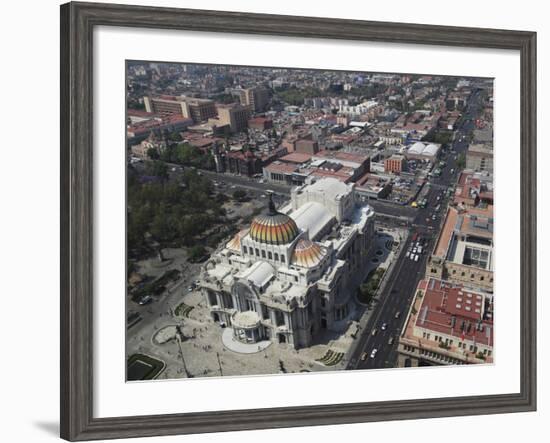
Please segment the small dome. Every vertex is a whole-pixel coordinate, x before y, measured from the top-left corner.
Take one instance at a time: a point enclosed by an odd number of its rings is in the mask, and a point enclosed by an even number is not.
[[[250,237],[254,240],[258,242],[278,245],[291,243],[299,234],[299,230],[294,220],[287,215],[276,211],[272,200],[270,198],[269,212],[264,215],[259,215],[253,219],[250,229]]]
[[[291,264],[307,268],[315,266],[319,264],[322,260],[325,254],[322,248],[318,244],[306,239],[299,240],[294,249],[291,259]]]

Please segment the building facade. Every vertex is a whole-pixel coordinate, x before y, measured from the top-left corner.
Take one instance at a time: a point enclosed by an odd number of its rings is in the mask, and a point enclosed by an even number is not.
[[[493,172],[493,151],[492,147],[481,144],[473,144],[469,146],[466,156],[466,168],[475,171],[486,171],[492,174]]]
[[[404,156],[396,154],[384,160],[384,171],[391,173],[398,174],[405,170],[406,164],[406,160]]]
[[[243,106],[239,104],[230,104],[226,105],[217,105],[218,118],[216,120],[220,126],[228,125],[232,133],[240,132],[246,129],[248,125],[248,121],[250,117],[251,111],[249,106]]]
[[[254,87],[240,90],[239,95],[241,104],[245,106],[249,106],[254,112],[264,112],[266,109],[269,102],[269,89],[262,87]]]
[[[374,243],[374,213],[369,206],[355,204],[354,185],[346,185],[334,179],[322,179],[315,183],[297,188],[292,192],[291,203],[278,211],[271,200],[267,213],[255,217],[250,227],[240,232],[208,261],[201,275],[200,286],[213,320],[231,328],[235,339],[248,343],[270,340],[275,343],[285,343],[297,349],[310,346],[318,334],[325,330],[344,331],[355,312],[355,292],[359,270],[365,266]]]
[[[182,96],[161,96],[157,97],[147,96],[144,99],[144,104],[147,112],[157,114],[162,116],[167,115],[174,115],[191,119],[196,123],[207,121],[210,118],[215,117],[217,113],[214,101],[207,99],[201,99]]]
[[[450,207],[447,212],[445,220],[433,252],[428,261],[426,271],[426,276],[446,280],[452,283],[478,287],[490,292],[493,290],[493,219],[492,208],[470,208]]]

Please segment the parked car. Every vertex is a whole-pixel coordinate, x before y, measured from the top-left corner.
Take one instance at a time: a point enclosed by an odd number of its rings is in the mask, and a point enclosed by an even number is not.
[[[371,335],[373,336],[377,335],[378,330],[376,328],[372,330]]]
[[[362,362],[363,361],[366,360],[367,356],[367,353],[365,352],[363,352],[360,358]]]
[[[395,340],[393,336],[391,337],[390,337],[388,341],[388,345],[393,345],[394,341]]]
[[[398,311],[395,315],[395,319],[398,319],[400,316],[400,311]]]
[[[146,305],[152,302],[153,300],[153,298],[149,295],[144,295],[138,300],[138,304],[144,306],[142,305]]]

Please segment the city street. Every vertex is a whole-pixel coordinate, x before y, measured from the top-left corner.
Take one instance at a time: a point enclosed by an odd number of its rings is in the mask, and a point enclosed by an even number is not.
[[[379,301],[365,327],[348,364],[348,369],[367,369],[389,367],[394,367],[397,357],[396,350],[399,336],[401,332],[418,283],[424,274],[426,262],[441,225],[448,199],[445,193],[450,186],[456,183],[459,173],[454,156],[450,153],[439,177],[432,179],[429,191],[426,195],[427,203],[426,207],[416,209],[416,216],[413,223],[413,231],[426,240],[423,252],[417,262],[404,256],[412,241],[410,234],[388,277],[388,283],[377,297]],[[456,133],[451,150],[456,152],[457,156],[466,151],[468,145],[466,138],[473,129],[473,119],[475,119],[479,108],[479,93],[475,92],[472,98]],[[375,357],[371,358],[373,349],[377,350]],[[439,212],[433,209],[439,204]],[[384,322],[388,326],[382,330]],[[395,339],[389,344],[390,338]],[[435,214],[435,220],[431,217]]]

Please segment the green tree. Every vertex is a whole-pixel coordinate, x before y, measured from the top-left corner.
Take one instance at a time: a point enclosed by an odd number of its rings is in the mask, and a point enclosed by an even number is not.
[[[147,151],[147,157],[152,160],[158,160],[160,157],[159,153],[157,149],[153,147],[149,147]]]
[[[465,168],[466,164],[466,157],[464,153],[460,153],[457,158],[456,163],[457,168],[461,170]]]
[[[179,132],[175,131],[174,131],[168,136],[169,140],[176,142],[180,142],[182,141],[182,137]]]
[[[233,198],[238,201],[242,201],[246,198],[247,194],[246,191],[245,191],[241,189],[238,189],[233,192]]]
[[[164,180],[168,179],[168,166],[163,162],[159,160],[153,160],[146,163],[146,171],[149,175],[158,177]]]
[[[199,260],[204,257],[206,253],[206,249],[201,245],[195,245],[188,249],[189,259],[191,262],[195,262]]]

